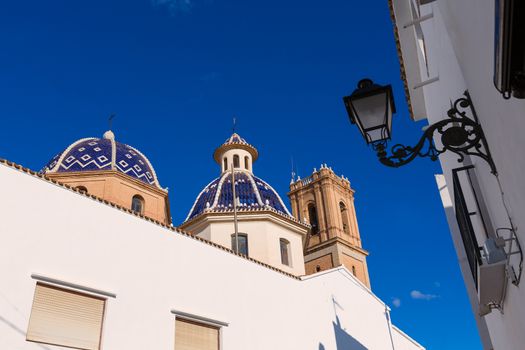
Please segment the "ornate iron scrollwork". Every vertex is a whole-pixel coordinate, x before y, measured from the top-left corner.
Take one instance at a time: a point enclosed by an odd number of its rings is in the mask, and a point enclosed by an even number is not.
[[[430,125],[425,131],[418,143],[414,146],[406,146],[401,144],[397,144],[392,147],[390,156],[387,152],[387,141],[381,141],[374,143],[373,147],[376,152],[381,163],[387,166],[394,167],[400,167],[414,160],[417,156],[422,157],[427,157],[434,161],[437,160],[439,155],[447,151],[455,152],[459,157],[458,162],[462,162],[467,154],[468,155],[480,157],[486,161],[489,165],[493,174],[497,174],[496,168],[491,156],[482,128],[479,122],[469,94],[466,90],[463,97],[457,99],[447,113],[447,118]],[[433,139],[436,133],[441,136],[440,140],[443,147],[438,148],[434,143]],[[472,119],[467,114],[468,109],[472,113]]]

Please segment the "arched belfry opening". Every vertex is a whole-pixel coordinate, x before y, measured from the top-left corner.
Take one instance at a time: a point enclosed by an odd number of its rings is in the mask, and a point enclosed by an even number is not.
[[[314,203],[312,202],[308,204],[308,213],[309,223],[311,226],[311,235],[315,235],[319,234],[319,228],[317,214],[317,209]]]
[[[344,202],[342,200],[339,204],[341,218],[342,228],[344,233],[346,234],[350,234],[349,228],[350,228],[349,220],[348,215],[348,211],[346,206]]]

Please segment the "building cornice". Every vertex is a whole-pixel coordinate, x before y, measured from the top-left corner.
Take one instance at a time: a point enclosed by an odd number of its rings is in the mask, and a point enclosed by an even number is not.
[[[398,30],[394,8],[393,0],[388,0],[388,5],[391,19],[393,27],[393,31],[395,42],[397,54],[400,66],[400,76],[403,83],[405,96],[407,103],[409,111],[410,116],[412,120],[416,120],[413,111],[409,90],[408,83],[406,75],[406,69],[404,60],[402,55],[400,39]]]
[[[225,153],[227,151],[233,149],[241,149],[246,151],[250,153],[252,157],[252,162],[255,162],[258,158],[258,153],[257,149],[253,146],[247,143],[237,142],[230,142],[224,144],[220,146],[214,151],[213,156],[214,160],[219,164],[221,164],[221,158],[220,160],[221,155]]]
[[[368,257],[369,253],[369,252],[360,247],[359,247],[348,242],[339,237],[334,237],[332,238],[327,240],[317,245],[313,248],[307,248],[306,250],[306,254],[309,254],[323,249],[328,246],[332,245],[335,243],[339,243]]]
[[[302,235],[306,236],[310,226],[306,224],[301,223],[296,220],[291,220],[287,217],[275,211],[267,210],[238,210],[238,222],[249,221],[268,220]],[[179,226],[180,229],[185,230],[195,230],[214,222],[233,222],[233,210],[227,211],[210,211],[198,216],[190,221],[186,222]]]
[[[117,170],[90,170],[88,171],[62,172],[54,172],[46,173],[45,175],[50,178],[56,179],[63,178],[69,178],[73,176],[79,179],[90,177],[99,177],[114,176],[130,182],[140,187],[146,188],[151,191],[163,196],[166,196],[168,192],[167,190],[144,182],[137,179],[131,176],[121,172]]]
[[[240,207],[236,209],[239,214],[247,213],[250,214],[254,214],[269,213],[289,222],[307,229],[311,227],[309,224],[301,222],[295,218],[282,213],[273,208],[269,206],[266,206],[262,208],[244,208]],[[179,227],[183,228],[188,227],[192,225],[203,217],[209,215],[221,215],[223,214],[228,215],[233,215],[233,208],[216,208],[212,209],[206,209],[201,213],[186,221],[182,223]]]

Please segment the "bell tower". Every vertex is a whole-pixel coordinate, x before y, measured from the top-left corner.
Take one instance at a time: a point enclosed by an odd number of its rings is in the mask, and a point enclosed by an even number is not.
[[[304,246],[305,264],[306,274],[311,274],[338,266],[343,265],[363,283],[370,288],[366,258],[369,254],[362,247],[354,205],[354,192],[348,179],[343,176],[337,176],[325,163],[317,172],[316,168],[308,178],[292,180],[288,196],[290,200],[294,217],[311,225],[310,231],[307,235]]]

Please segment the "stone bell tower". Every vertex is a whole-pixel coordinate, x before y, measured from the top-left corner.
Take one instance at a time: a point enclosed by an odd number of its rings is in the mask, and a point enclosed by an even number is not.
[[[342,176],[338,176],[324,163],[319,171],[315,170],[308,178],[292,180],[288,196],[290,200],[294,217],[300,221],[309,223],[311,227],[304,244],[305,268],[306,274],[311,274],[338,266],[343,265],[369,288],[370,284],[366,260],[368,252],[362,248],[354,204],[354,192],[350,186],[349,180]]]

